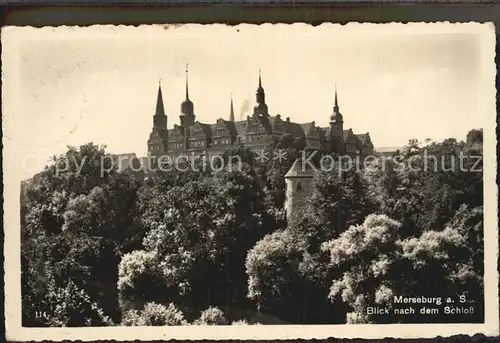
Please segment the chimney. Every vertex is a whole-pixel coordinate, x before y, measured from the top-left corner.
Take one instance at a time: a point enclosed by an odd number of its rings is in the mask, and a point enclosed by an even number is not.
[[[290,117],[286,117],[286,121],[289,122],[290,122]]]

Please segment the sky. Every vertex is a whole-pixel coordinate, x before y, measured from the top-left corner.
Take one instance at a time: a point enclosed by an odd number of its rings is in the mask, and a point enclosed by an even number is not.
[[[237,120],[246,118],[254,104],[260,67],[270,115],[278,114],[299,123],[313,121],[320,126],[327,126],[332,109],[336,85],[345,129],[352,128],[355,133],[369,133],[376,148],[399,147],[412,138],[440,140],[451,136],[462,140],[470,129],[483,127],[494,114],[485,103],[492,103],[490,69],[484,67],[491,55],[491,46],[486,48],[482,25],[456,24],[373,25],[363,24],[309,26],[304,24],[284,25],[196,25],[126,27],[114,26],[39,28],[8,28],[2,32],[4,77],[4,138],[18,147],[21,154],[51,156],[65,151],[67,145],[78,145],[90,142],[106,145],[109,152],[147,154],[146,143],[152,128],[158,86],[160,78],[169,127],[179,123],[180,104],[185,98],[185,66],[189,64],[189,98],[194,102],[196,118],[199,122],[214,123],[219,118],[228,119],[231,95]]]

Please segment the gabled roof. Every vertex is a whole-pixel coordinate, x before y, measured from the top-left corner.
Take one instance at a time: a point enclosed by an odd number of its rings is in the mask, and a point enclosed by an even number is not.
[[[303,129],[301,125],[296,123],[286,121],[286,122],[282,123],[284,124],[285,131],[290,134],[295,138],[301,138],[305,137],[305,134]]]
[[[246,120],[242,121],[238,121],[234,122],[235,130],[236,128],[237,135],[243,136],[245,134],[246,126]]]
[[[327,137],[325,138],[329,137],[331,128],[329,127],[323,127],[319,128],[323,131],[324,137]]]
[[[182,135],[184,134],[184,128],[181,126],[176,124],[175,123],[173,128],[168,130],[168,132],[172,132],[179,133]]]
[[[201,122],[196,121],[194,125],[194,128],[201,130],[207,137],[211,137],[212,136],[212,132],[211,125],[209,124],[199,123]]]
[[[343,130],[343,138],[345,142],[350,136],[354,136],[352,129],[346,129],[348,130]]]
[[[266,116],[258,116],[258,119],[260,123],[265,130],[270,133],[272,131],[274,120],[274,118]],[[272,119],[272,123],[271,121]]]
[[[300,124],[304,133],[306,136],[308,135],[316,129],[320,129],[321,130],[320,128],[315,126],[315,122],[313,120],[312,122]]]
[[[158,129],[157,127],[153,127],[152,132],[151,132],[149,137],[150,139],[154,138],[159,137],[164,140],[166,140],[168,136],[167,130],[165,129]]]
[[[221,118],[219,118],[216,124],[212,125],[211,124],[212,135],[215,135],[217,131],[216,130],[221,127],[228,130],[230,134],[230,135],[235,136],[237,135],[237,131],[235,126],[235,122],[231,121],[228,121]]]
[[[310,122],[312,123],[303,123],[299,125],[301,126],[304,133],[306,135],[308,134],[312,127],[314,127],[314,122]]]
[[[356,137],[360,140],[362,144],[366,144],[371,142],[371,139],[368,132],[367,133],[361,134],[356,134]]]
[[[298,159],[296,159],[292,166],[285,175],[285,178],[309,178],[314,176],[317,170],[317,168],[310,165],[313,163],[303,161],[302,157]]]

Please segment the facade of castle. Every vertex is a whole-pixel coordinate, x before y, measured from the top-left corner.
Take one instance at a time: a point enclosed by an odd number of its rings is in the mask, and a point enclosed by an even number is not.
[[[171,130],[167,128],[167,116],[164,109],[161,85],[159,85],[155,113],[153,117],[153,127],[148,140],[148,155],[156,156],[168,155],[172,157],[183,155],[220,155],[237,143],[242,143],[251,150],[255,151],[263,149],[283,136],[288,135],[301,142],[301,146],[308,150],[318,150],[343,154],[367,156],[373,154],[373,146],[369,133],[356,134],[350,129],[343,129],[343,117],[339,109],[336,89],[333,109],[328,127],[318,127],[314,121],[305,123],[295,123],[288,118],[282,118],[279,114],[274,116],[269,113],[265,93],[259,72],[258,86],[256,94],[256,103],[253,109],[253,113],[244,120],[236,121],[234,113],[233,104],[231,99],[229,115],[227,119],[219,118],[214,124],[202,123],[196,120],[194,105],[189,96],[188,82],[186,76],[186,98],[180,106],[180,123],[175,125]]]

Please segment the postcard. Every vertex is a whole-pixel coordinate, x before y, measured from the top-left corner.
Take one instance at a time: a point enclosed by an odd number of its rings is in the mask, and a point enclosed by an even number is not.
[[[58,27],[3,27],[2,32],[2,82],[6,322],[7,338],[12,341],[217,339],[427,338],[460,334],[499,335],[497,186],[496,181],[495,29],[492,23],[442,23],[347,24],[181,25]]]

